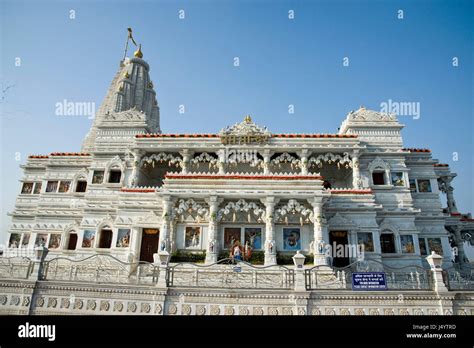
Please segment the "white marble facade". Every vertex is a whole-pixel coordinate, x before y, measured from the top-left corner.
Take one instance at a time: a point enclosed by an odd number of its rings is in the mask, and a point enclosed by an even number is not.
[[[424,257],[433,250],[442,254],[448,263],[453,257],[450,241],[459,247],[466,241],[464,231],[474,230],[472,218],[458,214],[450,182],[457,175],[433,158],[430,149],[404,149],[401,133],[403,126],[394,115],[385,114],[362,107],[348,114],[336,134],[275,134],[265,127],[260,127],[250,118],[213,134],[174,134],[161,132],[159,109],[148,65],[139,54],[122,62],[80,152],[30,156],[24,166],[16,204],[12,217],[7,253],[13,254],[43,242],[50,250],[48,258],[64,255],[78,259],[96,253],[107,253],[125,261],[150,261],[150,255],[160,250],[206,253],[206,263],[215,262],[226,248],[226,238],[240,228],[240,242],[245,245],[246,231],[257,241],[254,249],[265,254],[265,264],[275,264],[277,253],[293,255],[297,249],[307,254],[319,253],[316,246],[320,240],[330,244],[333,234],[350,244],[357,244],[364,238],[371,243],[364,256],[395,266],[424,265]]]

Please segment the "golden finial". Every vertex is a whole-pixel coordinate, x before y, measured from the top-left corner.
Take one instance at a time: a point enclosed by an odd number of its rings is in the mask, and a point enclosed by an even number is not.
[[[249,116],[251,115],[247,115],[244,120],[246,123],[251,123],[252,121],[251,117]]]
[[[143,58],[143,54],[141,50],[141,44],[140,44],[138,49],[136,49],[138,50],[134,52],[134,56],[138,58]]]

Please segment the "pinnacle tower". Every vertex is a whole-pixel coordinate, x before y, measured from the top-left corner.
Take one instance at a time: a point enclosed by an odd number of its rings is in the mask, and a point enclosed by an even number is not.
[[[160,133],[159,108],[156,98],[156,93],[149,74],[150,68],[148,64],[143,58],[143,53],[140,46],[134,53],[134,57],[130,58],[126,57],[121,63],[118,71],[113,79],[106,95],[101,105],[96,114],[90,130],[83,142],[82,151],[87,152],[97,150],[101,142],[101,138],[106,137],[110,139],[110,134],[114,134],[114,139],[117,139],[117,146],[123,145],[127,145],[135,135],[147,132]]]

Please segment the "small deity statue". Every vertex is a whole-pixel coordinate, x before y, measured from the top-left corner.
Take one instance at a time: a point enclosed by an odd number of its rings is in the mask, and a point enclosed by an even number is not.
[[[166,246],[166,244],[164,240],[161,242],[160,249],[162,251],[164,251]]]
[[[215,241],[213,240],[212,239],[209,243],[209,249],[212,254],[214,251]]]
[[[249,242],[250,241],[246,241],[245,243],[244,250],[244,255],[245,259],[250,259],[252,250],[252,248]]]
[[[323,254],[324,250],[324,248],[325,244],[323,240],[321,240],[320,242],[319,240],[318,246],[318,250],[319,254]]]

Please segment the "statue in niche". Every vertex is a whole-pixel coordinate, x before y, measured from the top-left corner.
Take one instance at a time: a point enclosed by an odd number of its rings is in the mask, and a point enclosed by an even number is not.
[[[215,242],[216,241],[212,240],[209,242],[209,250],[212,254],[214,252]]]

